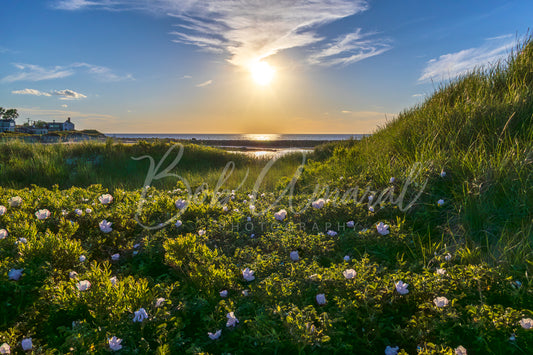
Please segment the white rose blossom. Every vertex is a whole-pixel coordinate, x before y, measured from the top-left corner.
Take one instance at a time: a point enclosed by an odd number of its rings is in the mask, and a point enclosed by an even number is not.
[[[182,199],[180,199],[175,202],[175,204],[176,208],[180,210],[185,208],[187,205],[187,201]]]
[[[381,235],[387,235],[390,233],[389,228],[390,227],[382,222],[380,222],[380,223],[376,225],[377,232]]]
[[[155,307],[157,308],[161,307],[166,300],[165,298],[157,298],[156,300]]]
[[[222,330],[220,329],[216,331],[215,332],[215,333],[208,332],[208,336],[211,340],[215,340],[219,338],[221,335]]]
[[[148,315],[145,309],[144,308],[140,308],[139,310],[134,312],[134,315],[133,322],[143,322],[143,320],[148,318]]]
[[[117,351],[122,349],[122,344],[121,346],[122,339],[120,339],[115,336],[111,337],[113,338],[108,339],[108,343],[111,350],[113,351]]]
[[[519,323],[523,329],[533,329],[533,319],[529,318],[524,318],[520,320]]]
[[[343,270],[343,274],[346,279],[353,279],[356,275],[356,271],[353,269],[348,269],[344,271]]]
[[[320,209],[324,207],[325,203],[325,200],[321,198],[313,202],[312,203],[312,207],[316,209]]]
[[[24,269],[12,269],[8,272],[8,276],[9,280],[11,280],[18,281],[22,275]]]
[[[51,214],[49,210],[45,209],[40,209],[42,210],[38,210],[35,214],[38,220],[43,220],[47,219],[50,215]]]
[[[234,314],[234,312],[229,312],[227,315],[227,319],[226,327],[234,327],[239,321]]]
[[[79,291],[86,291],[91,287],[91,283],[87,280],[81,280],[83,281],[79,281],[76,285]]]
[[[338,233],[336,231],[332,230],[328,230],[327,233],[328,236],[333,237],[337,236]]]
[[[22,203],[22,198],[20,196],[17,196],[10,198],[8,201],[9,206],[12,207],[17,207],[21,205]]]
[[[400,295],[404,295],[408,293],[409,293],[408,286],[408,284],[400,280],[395,285],[396,290]]]
[[[325,294],[317,294],[316,297],[316,301],[318,305],[325,305],[327,303],[326,299]]]
[[[28,351],[32,350],[33,346],[32,342],[32,338],[26,338],[21,341],[22,350],[23,349],[24,351]]]
[[[0,347],[0,354],[9,354],[11,353],[11,349],[9,345],[7,343],[3,343]]]
[[[299,255],[298,251],[291,251],[290,253],[290,257],[292,261],[298,261],[299,259]]]
[[[108,233],[112,231],[113,230],[111,226],[112,224],[112,222],[108,222],[108,221],[104,219],[99,223],[99,227],[102,232],[104,233]]]
[[[274,214],[274,218],[279,221],[283,221],[286,217],[287,215],[287,211],[283,209],[282,209]]]
[[[103,205],[107,205],[113,202],[113,196],[109,194],[104,194],[100,196],[99,197],[98,199]]]
[[[436,306],[440,308],[447,306],[449,304],[449,300],[445,297],[443,296],[441,297],[436,297],[433,301]]]
[[[249,269],[250,268],[245,268],[242,272],[243,278],[247,281],[249,282],[255,280],[254,271]]]

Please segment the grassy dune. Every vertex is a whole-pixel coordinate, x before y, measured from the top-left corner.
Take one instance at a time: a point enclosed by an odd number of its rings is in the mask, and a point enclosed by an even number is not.
[[[480,69],[442,86],[421,104],[401,113],[399,117],[360,142],[351,142],[328,147],[333,153],[326,162],[312,167],[309,175],[324,181],[334,181],[340,176],[348,176],[356,182],[371,183],[375,186],[387,186],[390,177],[404,177],[417,163],[424,167],[424,173],[419,180],[428,179],[428,183],[417,207],[407,216],[417,231],[431,234],[449,245],[460,241],[475,249],[482,249],[484,261],[509,262],[515,267],[532,272],[533,170],[533,41],[527,40],[507,59],[492,67]],[[426,213],[440,198],[445,200],[445,212],[435,215]],[[447,174],[445,178],[438,177],[441,170]]]
[[[318,146],[298,179],[291,179],[302,157],[292,155],[282,159],[256,192],[252,180],[237,188],[248,167],[255,178],[267,162],[188,144],[178,167],[169,171],[187,177],[192,190],[172,176],[144,187],[149,160],[131,160],[132,156],[152,155],[155,165],[170,147],[164,143],[125,145],[116,144],[30,145],[13,142],[0,147],[0,349],[22,354],[31,337],[34,353],[107,353],[115,351],[136,354],[326,354],[384,354],[533,354],[532,212],[533,198],[533,44],[530,38],[506,61],[492,68],[477,71],[444,85],[423,103],[402,113],[397,119],[363,140]],[[235,174],[216,190],[218,176],[228,161],[235,162]]]

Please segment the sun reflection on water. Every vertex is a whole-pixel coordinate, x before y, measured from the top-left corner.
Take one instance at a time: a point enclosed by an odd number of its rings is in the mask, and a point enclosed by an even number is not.
[[[243,134],[243,139],[247,140],[260,141],[273,141],[278,140],[282,137],[278,134]]]

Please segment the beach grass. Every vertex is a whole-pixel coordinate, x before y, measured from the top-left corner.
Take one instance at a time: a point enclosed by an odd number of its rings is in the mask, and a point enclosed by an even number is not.
[[[143,187],[150,168],[150,159],[141,157],[150,157],[157,165],[172,147],[172,150],[160,167],[159,172],[168,167],[178,155],[181,145],[184,152],[172,172],[185,178],[192,187],[204,183],[212,187],[217,184],[221,174],[227,166],[233,172],[228,176],[226,186],[240,186],[247,189],[251,189],[270,158],[255,159],[242,154],[230,153],[224,150],[199,145],[157,141],[152,142],[140,141],[134,144],[115,143],[111,138],[107,143],[88,141],[76,143],[64,143],[38,144],[19,141],[11,141],[0,145],[0,186],[19,188],[32,185],[50,187],[57,185],[61,188],[75,186],[82,187],[98,184],[110,189],[120,188],[125,189],[135,189]],[[292,176],[302,161],[302,155],[295,153],[280,157],[268,172],[262,182],[263,188],[273,189],[281,177]],[[153,185],[162,188],[173,188],[179,180],[175,176],[152,181]]]

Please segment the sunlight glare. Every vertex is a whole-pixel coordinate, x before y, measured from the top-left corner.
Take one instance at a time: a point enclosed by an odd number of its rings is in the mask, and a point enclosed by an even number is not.
[[[259,61],[252,65],[250,70],[253,80],[258,84],[262,86],[266,86],[266,85],[270,84],[273,79],[275,73],[275,69],[266,62],[264,61]]]

